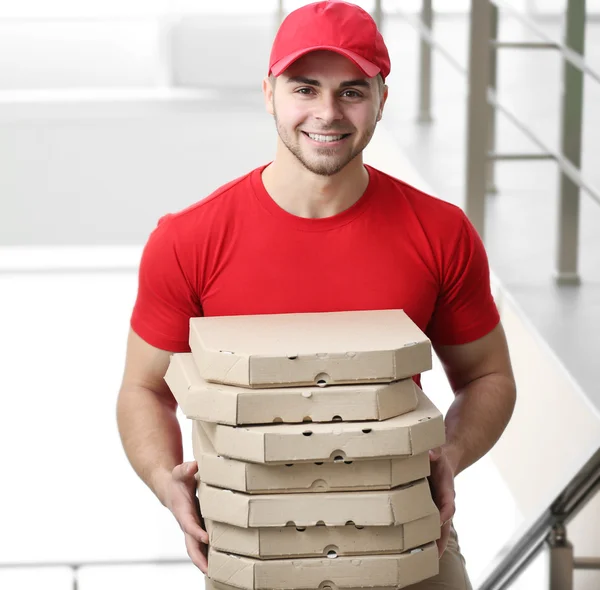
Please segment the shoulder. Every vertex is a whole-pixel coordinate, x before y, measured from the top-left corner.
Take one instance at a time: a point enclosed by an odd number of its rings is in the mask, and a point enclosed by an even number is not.
[[[223,185],[201,200],[179,211],[165,214],[160,218],[154,231],[165,234],[172,233],[179,235],[189,233],[185,230],[193,230],[205,225],[211,225],[219,219],[227,218],[223,214],[240,204],[240,196],[248,192],[250,188],[252,176],[260,172],[261,167],[231,181]]]
[[[463,210],[459,207],[451,203],[417,188],[402,180],[370,167],[371,171],[377,175],[378,190],[392,206],[402,206],[403,212],[411,217],[404,217],[403,222],[413,221],[431,240],[440,242],[456,241],[463,233],[468,220]]]

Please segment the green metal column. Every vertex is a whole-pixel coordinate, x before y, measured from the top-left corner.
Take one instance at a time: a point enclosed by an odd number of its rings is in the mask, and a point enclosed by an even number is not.
[[[431,109],[431,92],[432,70],[432,47],[428,40],[421,36],[420,41],[420,72],[419,95],[419,106],[418,123],[428,123],[432,122]],[[421,23],[428,31],[432,31],[433,21],[433,0],[422,0]]]
[[[484,239],[486,181],[487,164],[489,107],[487,98],[489,77],[489,62],[491,23],[490,0],[471,0],[468,95],[467,114],[466,192],[465,211],[482,238]]]
[[[377,28],[381,31],[383,23],[383,15],[382,0],[375,0],[375,6],[374,13],[373,17],[377,25]]]
[[[488,153],[495,153],[496,149],[496,107],[490,104],[488,107]],[[491,46],[489,55],[490,59],[489,74],[489,86],[494,92],[497,87],[497,70],[498,48]],[[495,179],[495,160],[490,158],[487,164],[486,191],[489,194],[497,194],[497,189]],[[493,2],[490,6],[491,29],[490,34],[492,44],[498,40],[499,17],[499,11],[497,6]]]
[[[578,268],[580,200],[580,188],[561,171],[560,180],[557,262],[556,279],[559,284],[579,284],[580,280]],[[561,134],[561,143],[563,155],[576,167],[580,169],[581,161],[583,104],[584,96],[584,73],[566,60],[563,60],[563,84]],[[568,0],[565,28],[565,45],[579,54],[584,55],[585,38],[586,4],[585,0]]]

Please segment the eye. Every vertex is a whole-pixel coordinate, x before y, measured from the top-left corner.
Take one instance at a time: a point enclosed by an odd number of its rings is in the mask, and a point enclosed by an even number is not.
[[[298,88],[295,92],[302,95],[310,95],[313,91],[313,89],[309,87],[301,87],[303,88]]]
[[[346,98],[359,98],[363,96],[357,91],[355,90],[346,90],[341,94]]]

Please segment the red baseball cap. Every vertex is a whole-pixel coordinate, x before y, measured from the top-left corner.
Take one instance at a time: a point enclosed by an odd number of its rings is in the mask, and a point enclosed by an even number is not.
[[[390,72],[390,60],[387,48],[374,20],[368,13],[357,5],[339,0],[327,0],[306,5],[290,13],[283,21],[276,35],[271,52],[269,66],[269,73],[278,76],[296,60],[308,53],[317,50],[329,50],[347,57],[368,77],[373,77],[380,73],[384,80]]]

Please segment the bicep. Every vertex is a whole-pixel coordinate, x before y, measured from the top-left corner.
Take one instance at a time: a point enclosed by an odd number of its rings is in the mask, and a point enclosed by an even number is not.
[[[135,388],[142,388],[147,389],[174,403],[174,399],[164,379],[165,374],[169,365],[170,359],[172,353],[155,347],[143,340],[131,327],[128,335],[125,365],[121,389],[122,392]]]
[[[488,334],[472,342],[456,345],[437,345],[435,349],[445,371],[454,392],[475,380],[488,375],[496,374],[505,376],[512,380],[513,376],[508,347],[505,334],[502,326],[500,322]]]

